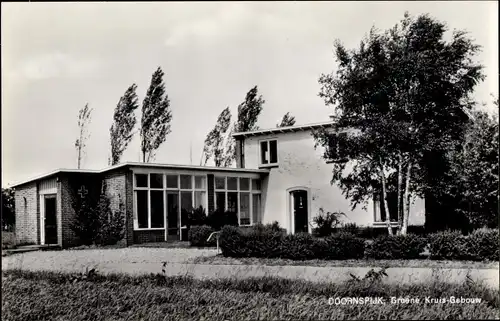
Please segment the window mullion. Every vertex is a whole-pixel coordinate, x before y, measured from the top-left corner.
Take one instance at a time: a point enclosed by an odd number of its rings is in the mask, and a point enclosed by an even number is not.
[[[150,174],[148,174],[148,190],[147,194],[148,204],[148,228],[151,228],[151,206],[152,208],[151,199],[151,189],[149,188],[150,184]]]
[[[253,194],[250,189],[248,196],[249,194],[249,207],[250,221],[250,225],[252,225],[254,224],[253,219]]]
[[[241,215],[240,210],[241,206],[240,199],[240,180],[241,179],[237,178],[237,211],[238,221],[238,225],[241,225]]]
[[[227,176],[224,177],[225,183],[225,211],[228,211],[228,189],[227,180]]]

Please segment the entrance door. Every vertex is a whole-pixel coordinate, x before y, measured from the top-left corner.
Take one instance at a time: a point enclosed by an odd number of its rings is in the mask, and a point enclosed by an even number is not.
[[[44,199],[44,244],[57,244],[57,216],[56,195],[52,196],[45,196]]]
[[[167,228],[168,226],[167,233],[167,240],[180,240],[179,211],[179,192],[167,192]]]
[[[303,190],[292,191],[293,212],[294,224],[294,233],[308,232],[308,212],[307,195],[307,191]]]

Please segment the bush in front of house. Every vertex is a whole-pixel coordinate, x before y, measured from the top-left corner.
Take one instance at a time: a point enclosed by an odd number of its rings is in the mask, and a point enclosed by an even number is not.
[[[499,230],[495,229],[479,229],[474,231],[465,237],[465,245],[466,249],[467,259],[477,261],[482,261],[486,260],[491,261],[499,261],[500,257],[499,252]]]
[[[419,258],[421,253],[424,251],[428,241],[423,237],[412,234],[408,234],[406,235],[385,235],[377,237],[372,243],[367,245],[365,254],[367,258],[376,259],[415,259]]]
[[[200,226],[191,226],[188,233],[188,239],[191,246],[203,247],[216,246],[216,239],[212,238],[208,243],[207,241],[208,237],[215,231],[213,228],[207,225],[202,225]]]
[[[111,208],[111,203],[109,198],[105,191],[101,194],[97,204],[93,204],[86,199],[81,200],[73,205],[76,213],[75,220],[70,226],[82,245],[114,245],[124,238],[125,232],[125,213],[123,203],[120,199],[118,210],[113,211]]]
[[[280,231],[274,230],[263,225],[260,224],[251,228],[243,229],[233,226],[226,226],[222,228],[219,240],[219,244],[223,255],[227,257],[272,257],[270,258],[280,257],[282,241],[285,234]]]
[[[314,224],[316,225],[312,232],[314,236],[321,237],[326,237],[332,234],[336,231],[338,227],[341,223],[341,217],[346,215],[342,212],[326,212],[320,207],[319,213],[313,220]]]
[[[361,231],[361,229],[356,223],[352,222],[348,223],[343,223],[337,230],[338,232],[342,232],[349,233],[355,235],[359,235]]]
[[[333,260],[352,259],[358,259],[364,257],[365,247],[365,240],[357,236],[350,233],[344,232],[340,232],[323,239],[326,242],[327,250],[326,254],[320,253],[321,258]]]
[[[207,219],[208,221],[207,215],[205,210],[202,206],[198,206],[200,207],[194,209],[190,212],[188,214],[188,225],[191,226],[200,226],[207,225]]]
[[[238,220],[237,213],[228,211],[221,211],[217,210],[210,213],[209,214],[206,222],[213,228],[218,231],[222,229],[222,227],[227,226],[225,225],[232,226],[238,226]]]
[[[495,229],[479,229],[474,231],[466,236],[462,235],[460,231],[447,231],[435,233],[429,236],[429,247],[431,259],[465,260],[480,261],[499,261],[499,231]]]
[[[111,208],[110,199],[106,194],[102,194],[96,208],[98,220],[98,231],[96,236],[95,243],[99,245],[114,245],[124,238],[125,230],[125,214],[124,207],[122,202],[119,203],[119,209],[114,212]]]
[[[305,233],[300,233],[287,236],[283,229],[271,226],[258,225],[252,228],[244,230],[240,228],[228,226],[223,228],[220,237],[220,245],[223,255],[228,257],[284,258],[294,260],[323,259],[353,259],[363,257],[364,251],[364,240],[348,233],[338,233],[325,238],[317,238]]]
[[[429,249],[431,259],[446,260],[457,260],[464,259],[468,256],[467,253],[467,244],[466,237],[459,231],[443,231],[428,235]]]
[[[262,233],[267,231],[268,232],[279,232],[285,234],[286,234],[286,229],[280,227],[279,222],[275,221],[274,222],[267,224],[257,223],[251,227],[254,230]]]

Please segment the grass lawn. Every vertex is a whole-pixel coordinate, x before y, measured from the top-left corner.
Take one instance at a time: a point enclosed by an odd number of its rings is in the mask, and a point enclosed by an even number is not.
[[[299,261],[287,259],[271,258],[236,258],[224,257],[220,254],[216,256],[211,256],[197,257],[190,260],[190,262],[199,264],[240,265],[258,265],[281,266],[291,265],[296,266],[342,267],[400,267],[423,268],[442,268],[487,269],[499,269],[499,262],[485,262],[463,261],[443,261],[426,259],[414,260],[368,260],[364,259],[356,260],[309,260]]]
[[[75,275],[57,273],[9,271],[2,274],[2,316],[4,320],[161,320],[196,319],[232,320],[255,319],[278,319],[282,320],[303,319],[357,319],[434,319],[498,319],[500,303],[497,291],[489,290],[480,284],[470,283],[455,285],[437,282],[419,285],[389,285],[371,281],[352,281],[341,284],[314,284],[303,281],[294,281],[276,278],[263,278],[236,280],[226,279],[200,281],[184,277],[164,277],[160,275],[137,277],[118,275],[105,276],[97,275],[83,279]],[[336,304],[334,299],[349,297],[382,297],[382,304]],[[420,303],[399,304],[391,303],[391,297],[419,299]],[[459,298],[480,299],[481,303],[451,303],[451,297]],[[446,303],[425,303],[426,298],[450,300]]]

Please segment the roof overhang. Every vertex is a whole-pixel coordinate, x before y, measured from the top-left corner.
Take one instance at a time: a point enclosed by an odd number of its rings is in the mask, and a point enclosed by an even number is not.
[[[10,188],[18,187],[29,183],[48,178],[61,174],[71,173],[86,174],[102,174],[111,171],[121,169],[128,167],[156,168],[169,169],[190,170],[223,172],[246,173],[252,173],[265,174],[269,173],[269,169],[256,169],[234,168],[228,168],[207,166],[185,165],[155,163],[127,162],[108,167],[101,170],[69,169],[58,169],[54,171],[11,185]]]
[[[247,132],[234,133],[233,136],[235,139],[248,137],[266,135],[280,133],[290,133],[309,130],[314,130],[324,128],[330,128],[335,127],[335,123],[331,121],[327,122],[317,123],[295,126],[280,127],[274,128],[266,129]]]

